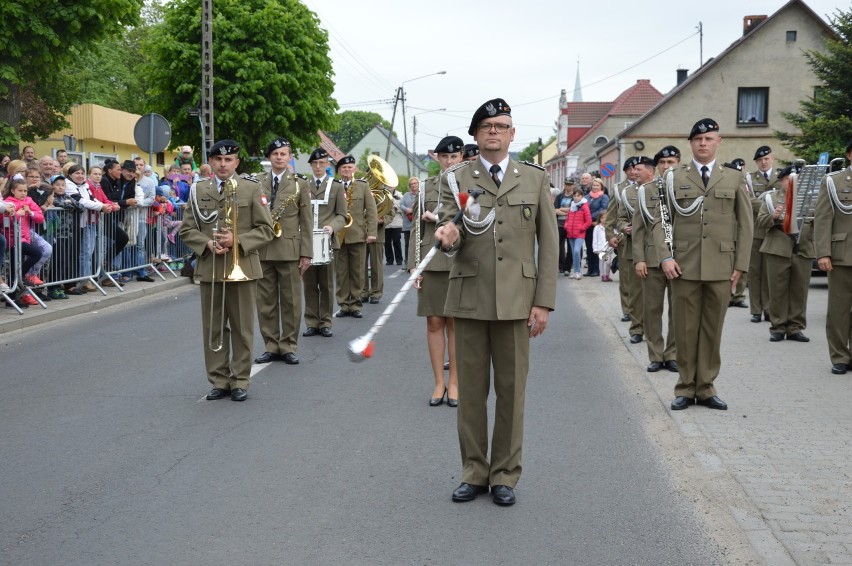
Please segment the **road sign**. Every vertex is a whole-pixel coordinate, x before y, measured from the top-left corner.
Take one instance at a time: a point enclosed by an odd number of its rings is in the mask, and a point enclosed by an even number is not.
[[[600,171],[602,176],[606,178],[613,176],[615,172],[615,168],[614,164],[610,163],[604,163],[601,167]]]
[[[827,165],[829,162],[829,154],[828,152],[824,152],[819,154],[819,159],[817,164],[820,165]]]
[[[137,145],[143,152],[151,154],[163,151],[168,147],[171,141],[171,128],[169,122],[161,115],[155,113],[151,113],[143,116],[138,120],[134,128],[134,139]]]

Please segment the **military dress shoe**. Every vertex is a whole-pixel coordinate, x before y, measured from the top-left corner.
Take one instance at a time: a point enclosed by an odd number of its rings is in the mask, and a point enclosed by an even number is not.
[[[848,364],[839,363],[837,364],[833,364],[831,370],[832,374],[842,375],[847,373]]]
[[[674,360],[669,360],[664,362],[665,367],[671,372],[678,372],[678,365],[676,361]]]
[[[247,400],[247,390],[240,388],[235,389],[231,390],[231,400],[234,401],[241,402]]]
[[[783,340],[784,338],[784,334],[779,332],[771,332],[769,340],[772,342],[779,342]]]
[[[762,316],[759,314],[754,314],[753,316],[752,314],[750,321],[753,323],[760,323],[762,319]]]
[[[266,351],[262,354],[254,359],[254,363],[259,364],[263,364],[270,363],[273,361],[280,360],[280,355]]]
[[[370,297],[369,302],[371,304],[377,304],[380,302],[380,298],[376,297]]]
[[[682,410],[686,409],[693,404],[694,400],[690,398],[683,396],[678,396],[671,404],[671,410]]]
[[[332,337],[333,335],[331,328],[327,327],[324,327],[319,329],[319,334],[323,337]]]
[[[748,305],[744,302],[746,301],[739,300],[737,301],[733,301],[729,303],[729,306],[741,308],[748,308]]]
[[[496,504],[502,506],[510,506],[516,503],[516,497],[512,488],[504,485],[497,485],[492,487],[491,491],[492,493],[492,501]]]
[[[620,319],[620,321],[625,322],[629,322],[631,319],[629,315],[625,314],[624,313]]]
[[[728,408],[727,404],[718,397],[717,396],[713,396],[703,400],[696,400],[696,404],[704,406],[712,409],[721,410],[727,410]]]
[[[283,354],[283,358],[284,363],[291,365],[295,365],[299,364],[299,360],[295,353],[290,352]]]
[[[488,486],[482,486],[465,483],[461,483],[458,488],[455,489],[452,494],[452,500],[458,502],[466,502],[475,500],[478,495],[488,493],[489,489]]]
[[[346,311],[342,309],[340,309],[333,315],[338,318],[348,317],[352,315],[353,314],[348,311]]]
[[[792,334],[787,334],[787,340],[791,340],[799,342],[810,342],[810,338],[807,337],[800,331]]]
[[[305,331],[303,332],[303,336],[307,337],[314,336],[318,334],[318,332],[317,328],[311,327],[307,327]]]
[[[643,336],[639,334],[634,334],[630,336],[630,343],[635,344],[642,342],[643,338]]]
[[[226,397],[229,393],[227,390],[219,388],[214,388],[207,394],[206,399],[209,400],[218,400]]]
[[[363,314],[362,313],[360,310],[355,310],[351,312],[350,316],[354,318],[359,318],[357,319],[363,318]]]
[[[647,367],[646,371],[649,372],[657,372],[661,370],[664,366],[664,362],[654,361],[652,361]]]

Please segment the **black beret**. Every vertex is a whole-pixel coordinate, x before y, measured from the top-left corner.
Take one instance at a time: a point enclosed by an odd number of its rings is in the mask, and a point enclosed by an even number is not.
[[[511,109],[507,103],[501,98],[498,98],[488,101],[478,108],[474,114],[467,134],[473,136],[480,122],[485,118],[504,115],[511,116]]]
[[[636,157],[630,157],[625,160],[623,167],[623,171],[625,171],[630,168],[634,167],[636,163]]]
[[[674,146],[670,145],[663,148],[655,154],[654,159],[655,167],[661,158],[675,157],[680,159],[681,155],[679,149]]]
[[[266,150],[265,156],[268,157],[274,151],[283,147],[289,147],[291,146],[290,142],[286,139],[282,137],[278,137],[271,142],[268,146]]]
[[[690,140],[697,135],[704,134],[710,132],[719,132],[719,124],[710,118],[704,118],[694,124],[688,138]]]
[[[802,166],[794,164],[785,168],[778,172],[778,179],[781,179],[793,173],[798,174],[801,172]]]
[[[477,156],[481,153],[477,144],[466,144],[463,148],[463,157],[468,158]]]
[[[852,140],[849,140],[847,143],[845,153],[849,153],[852,148]]]
[[[745,167],[745,163],[744,159],[740,158],[738,158],[731,161],[731,165],[735,168],[739,170],[743,170]]]
[[[759,147],[756,151],[753,158],[755,160],[770,154],[772,151],[769,146],[764,145]]]
[[[130,160],[126,160],[121,164],[121,169],[126,170],[132,171],[136,172],[136,165],[134,161]]]
[[[439,142],[434,150],[434,153],[454,153],[461,152],[464,145],[462,140],[456,136],[446,136]]]
[[[239,153],[240,147],[236,141],[228,139],[224,139],[213,144],[208,152],[208,157],[212,157],[215,155],[235,155]]]
[[[655,167],[655,162],[652,158],[645,156],[641,156],[637,157],[634,157],[634,166],[639,165],[645,165],[651,167]]]
[[[322,148],[317,148],[309,155],[308,164],[316,160],[328,159],[328,154],[326,150]]]
[[[346,155],[337,162],[335,166],[336,173],[342,165],[351,164],[356,164],[355,158],[351,155]]]

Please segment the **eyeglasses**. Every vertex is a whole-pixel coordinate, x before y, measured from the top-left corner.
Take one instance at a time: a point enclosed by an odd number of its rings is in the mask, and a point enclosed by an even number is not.
[[[496,124],[488,123],[480,123],[477,128],[479,132],[484,133],[490,132],[492,128],[499,133],[504,133],[508,132],[511,127],[511,124],[495,123]]]

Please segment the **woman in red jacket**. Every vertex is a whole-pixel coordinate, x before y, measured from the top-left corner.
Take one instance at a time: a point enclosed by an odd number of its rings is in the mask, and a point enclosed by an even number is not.
[[[582,189],[576,187],[572,194],[572,201],[567,215],[564,226],[566,234],[569,240],[569,246],[571,250],[573,259],[573,274],[568,271],[564,272],[566,276],[579,280],[582,276],[581,271],[581,259],[583,246],[585,242],[586,231],[592,224],[591,216],[587,200],[584,197]]]

